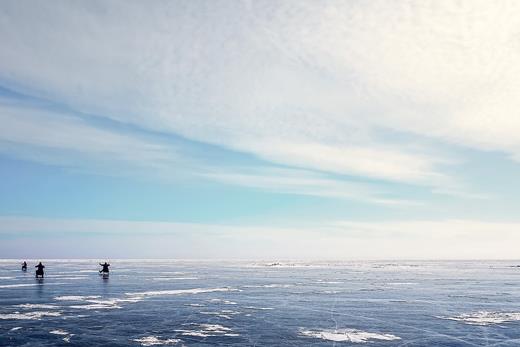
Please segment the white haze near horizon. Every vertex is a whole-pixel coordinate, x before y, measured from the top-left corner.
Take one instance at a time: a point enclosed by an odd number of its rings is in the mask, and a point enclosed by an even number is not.
[[[31,258],[134,258],[136,254],[140,258],[196,259],[329,260],[448,259],[452,260],[479,259],[518,259],[519,223],[485,223],[467,220],[426,221],[385,223],[354,222],[338,222],[320,226],[303,226],[299,228],[252,227],[231,225],[221,225],[93,220],[72,220],[34,219],[9,217],[0,219],[0,233],[16,233],[20,237],[4,239],[2,258],[26,257]]]

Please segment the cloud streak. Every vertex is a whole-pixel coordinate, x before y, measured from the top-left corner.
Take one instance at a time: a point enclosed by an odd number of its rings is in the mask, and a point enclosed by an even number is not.
[[[136,173],[144,171],[161,170],[184,161],[184,165],[188,165],[189,161],[181,157],[175,147],[148,140],[131,134],[126,134],[91,124],[80,118],[72,115],[29,105],[11,105],[0,102],[0,152],[13,157],[25,159],[47,164],[63,166],[71,169],[108,174],[126,175],[126,170],[131,169]]]
[[[255,168],[255,170],[244,168],[234,168],[234,171],[224,171],[216,169],[212,172],[203,174],[200,176],[224,183],[259,189],[276,193],[293,194],[344,199],[354,200],[371,204],[387,205],[414,206],[422,205],[420,201],[407,200],[400,198],[390,197],[391,191],[387,188],[377,187],[372,184],[367,183],[347,181],[338,179],[325,175],[304,170],[272,168]]]
[[[142,177],[156,179],[167,182],[196,178],[231,185],[235,185],[277,193],[304,195],[362,201],[367,203],[391,205],[400,204],[414,205],[418,203],[405,200],[385,197],[389,192],[376,189],[369,184],[330,177],[324,174],[305,170],[284,169],[263,165],[248,167],[222,162],[217,166],[206,161],[200,149],[190,149],[188,145],[175,144],[137,133],[119,131],[109,127],[101,127],[71,114],[25,104],[0,102],[0,123],[4,124],[0,131],[0,151],[8,155],[47,164],[64,166],[70,170],[107,175]]]

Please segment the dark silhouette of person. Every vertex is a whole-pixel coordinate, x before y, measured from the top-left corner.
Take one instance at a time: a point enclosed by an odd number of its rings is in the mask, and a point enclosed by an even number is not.
[[[26,271],[27,269],[27,264],[25,260],[22,264],[22,271]]]
[[[102,266],[102,270],[99,271],[102,273],[107,273],[109,272],[109,268],[110,264],[109,265],[106,261],[104,264],[99,263],[101,264],[98,265]]]
[[[34,267],[37,268],[36,273],[36,278],[40,277],[43,278],[44,278],[44,270],[43,270],[45,267],[40,261],[39,264]]]

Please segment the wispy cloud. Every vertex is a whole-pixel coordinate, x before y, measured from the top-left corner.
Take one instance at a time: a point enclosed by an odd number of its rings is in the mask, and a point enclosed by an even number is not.
[[[443,161],[438,157],[416,154],[390,147],[379,146],[334,145],[308,141],[298,143],[281,140],[272,140],[258,142],[242,146],[264,158],[274,162],[297,167],[309,168],[314,170],[339,174],[346,174],[415,184],[440,185],[449,181],[447,177],[436,171],[435,164]]]
[[[224,183],[265,190],[271,192],[325,197],[354,200],[372,204],[417,206],[422,203],[419,201],[406,200],[401,198],[390,197],[391,192],[386,189],[367,183],[349,181],[332,177],[311,171],[291,169],[269,168],[256,168],[253,170],[246,168],[235,167],[233,171],[225,171],[217,169],[210,173],[201,174],[201,176]]]

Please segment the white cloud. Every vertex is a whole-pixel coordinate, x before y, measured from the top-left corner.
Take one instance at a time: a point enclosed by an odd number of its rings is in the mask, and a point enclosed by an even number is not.
[[[518,46],[515,42],[520,26],[516,2],[461,2],[417,3],[401,1],[364,3],[339,2],[319,5],[311,2],[257,3],[156,3],[152,6],[138,3],[63,3],[58,8],[44,4],[27,6],[14,2],[6,5],[0,23],[0,40],[4,43],[0,58],[1,79],[18,90],[65,103],[76,109],[157,130],[177,133],[190,138],[248,152],[273,162],[330,172],[433,185],[443,185],[442,162],[452,154],[418,146],[421,138],[431,138],[484,150],[500,150],[515,156],[520,153],[518,135],[520,125],[514,113],[518,106],[515,96],[519,90]],[[403,140],[380,135],[387,129],[414,133],[418,138]]]

